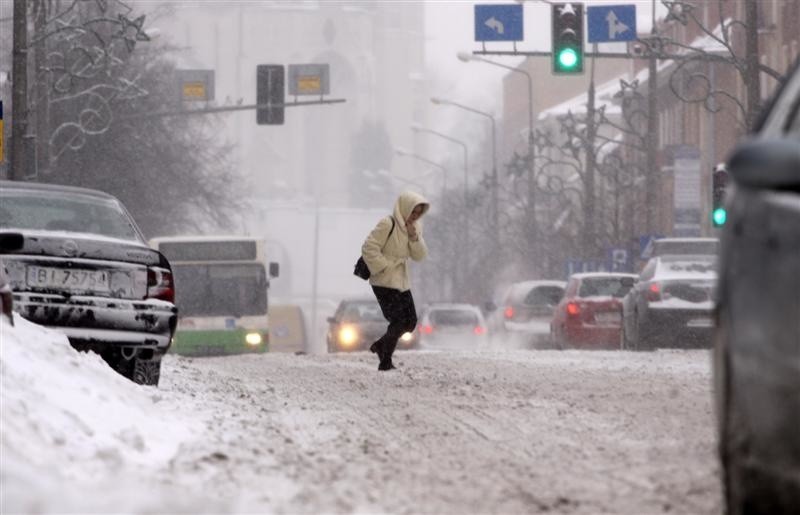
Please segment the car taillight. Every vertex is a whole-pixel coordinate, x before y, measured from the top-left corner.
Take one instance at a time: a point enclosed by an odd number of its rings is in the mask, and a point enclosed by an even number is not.
[[[512,306],[507,306],[504,311],[504,315],[506,319],[512,319],[514,315],[514,310]]]
[[[433,327],[430,325],[421,325],[420,328],[420,332],[424,334],[431,334],[433,330]]]
[[[574,302],[569,302],[566,306],[566,311],[568,315],[573,316],[577,316],[580,312],[580,307],[578,303]]]
[[[655,282],[648,285],[644,292],[644,296],[647,301],[657,301],[661,300],[661,287],[659,283]]]
[[[152,267],[147,270],[148,283],[147,298],[154,298],[174,303],[175,298],[175,294],[173,278],[171,271],[162,268]]]
[[[474,334],[479,336],[484,334],[486,330],[485,329],[484,327],[480,326],[476,326],[474,329]]]

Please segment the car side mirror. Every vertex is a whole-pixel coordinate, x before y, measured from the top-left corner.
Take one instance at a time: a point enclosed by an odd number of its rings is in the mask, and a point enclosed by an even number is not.
[[[326,319],[328,323],[333,324],[337,321],[336,320],[334,317],[327,317]]]
[[[635,283],[635,282],[634,278],[630,277],[621,277],[620,282],[623,286],[631,288]]]
[[[748,188],[778,190],[800,190],[800,146],[797,142],[786,139],[757,139],[740,144],[728,160],[727,168],[737,184]]]
[[[492,301],[488,301],[484,303],[484,310],[486,313],[490,313],[495,311],[497,309],[497,305]]]
[[[13,251],[18,250],[22,248],[24,244],[24,237],[21,233],[9,232],[2,232],[0,235],[0,251]]]
[[[279,263],[275,262],[270,262],[269,265],[269,275],[271,278],[275,278],[279,277],[280,268]]]

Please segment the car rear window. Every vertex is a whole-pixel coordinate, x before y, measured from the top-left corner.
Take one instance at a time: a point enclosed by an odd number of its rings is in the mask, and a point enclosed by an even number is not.
[[[622,278],[618,277],[598,277],[594,278],[584,278],[581,283],[578,293],[578,297],[610,297],[621,298],[625,296],[631,288],[632,283],[627,286],[622,283]]]
[[[124,240],[141,241],[130,219],[115,200],[93,197],[86,195],[46,192],[6,191],[0,193],[0,228],[9,229],[55,231],[66,231],[92,234]]]
[[[524,300],[524,304],[534,306],[556,306],[560,301],[564,293],[564,289],[557,286],[538,286],[530,290]]]
[[[451,309],[449,310],[432,310],[429,316],[431,323],[435,326],[474,326],[478,325],[478,318],[476,313],[472,311]]]
[[[654,245],[653,256],[674,255],[714,255],[718,254],[719,242],[715,240],[703,241],[705,240],[655,240]]]
[[[703,256],[694,256],[690,258],[672,257],[666,256],[661,258],[655,274],[656,277],[675,276],[681,277],[692,276],[702,276],[713,277],[716,272],[716,260],[713,258],[707,258]]]

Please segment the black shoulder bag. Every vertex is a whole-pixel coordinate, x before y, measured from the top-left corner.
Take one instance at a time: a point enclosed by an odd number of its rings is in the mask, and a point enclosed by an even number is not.
[[[353,274],[365,280],[369,280],[371,273],[367,265],[362,256],[356,261]],[[384,248],[395,227],[394,217],[392,215],[391,219],[392,227],[384,245],[382,249]]]

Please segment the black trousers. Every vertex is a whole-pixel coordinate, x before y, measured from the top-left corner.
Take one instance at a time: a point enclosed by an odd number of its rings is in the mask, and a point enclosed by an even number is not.
[[[382,363],[390,363],[392,355],[397,345],[398,340],[404,333],[413,331],[417,323],[415,304],[410,290],[404,291],[384,287],[372,286],[373,290],[381,308],[383,316],[387,319],[389,323],[386,333],[376,342],[379,349],[379,354]]]

